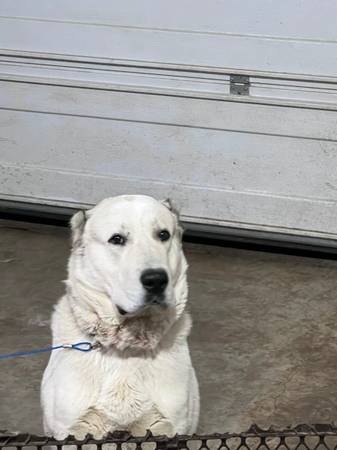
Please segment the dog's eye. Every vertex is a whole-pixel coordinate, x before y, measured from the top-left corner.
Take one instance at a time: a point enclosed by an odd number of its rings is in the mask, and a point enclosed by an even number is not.
[[[159,239],[163,242],[169,240],[171,236],[168,230],[164,229],[165,230],[161,230],[158,234]]]
[[[109,240],[108,242],[114,245],[125,245],[126,241],[126,238],[123,236],[119,234],[114,234]]]

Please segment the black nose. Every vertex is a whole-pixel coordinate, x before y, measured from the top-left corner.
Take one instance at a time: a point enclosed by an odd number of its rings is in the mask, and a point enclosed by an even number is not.
[[[151,294],[159,294],[163,293],[168,283],[168,276],[165,270],[161,269],[146,269],[141,275],[140,279],[142,284],[147,292]]]

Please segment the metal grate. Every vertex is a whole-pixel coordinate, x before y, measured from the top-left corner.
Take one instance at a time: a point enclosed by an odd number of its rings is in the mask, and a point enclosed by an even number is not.
[[[57,450],[66,450],[67,446],[76,446],[77,450],[84,450],[89,447],[99,450],[110,449],[122,450],[127,449],[142,450],[146,449],[157,450],[277,450],[337,450],[337,427],[333,425],[320,424],[318,425],[300,425],[282,430],[271,428],[264,430],[253,424],[248,431],[241,433],[217,433],[205,435],[194,435],[190,436],[178,435],[170,438],[166,436],[153,436],[151,432],[142,437],[136,437],[124,431],[117,431],[109,434],[101,440],[94,439],[92,435],[87,435],[85,439],[79,441],[73,436],[69,436],[63,440],[57,440],[51,437],[44,437],[26,434],[13,435],[0,432],[0,450],[10,448],[20,450],[29,446],[31,450],[43,450],[47,446],[53,446]]]

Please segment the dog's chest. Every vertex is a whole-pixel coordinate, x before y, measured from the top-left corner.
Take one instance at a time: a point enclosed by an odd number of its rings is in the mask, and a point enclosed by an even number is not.
[[[118,360],[112,359],[103,365],[102,380],[101,388],[99,394],[98,403],[108,412],[109,416],[121,426],[126,426],[140,418],[144,413],[152,408],[153,404],[151,398],[151,386],[152,378],[151,373],[145,365],[143,361],[133,360]]]

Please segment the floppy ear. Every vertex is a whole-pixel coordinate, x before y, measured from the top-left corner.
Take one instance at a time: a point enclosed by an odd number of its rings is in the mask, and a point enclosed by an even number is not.
[[[83,234],[84,228],[86,221],[86,213],[83,209],[74,214],[71,219],[70,223],[72,232],[72,241],[73,247],[78,247],[81,243],[81,239]]]

